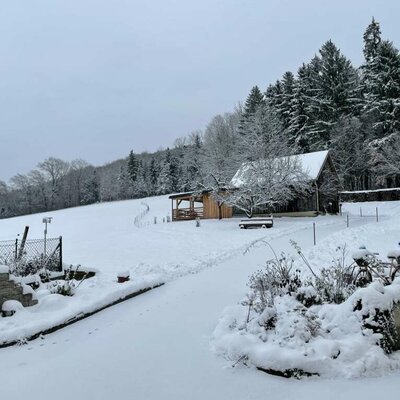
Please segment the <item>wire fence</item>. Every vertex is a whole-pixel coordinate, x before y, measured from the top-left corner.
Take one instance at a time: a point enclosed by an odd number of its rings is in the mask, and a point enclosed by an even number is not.
[[[0,241],[0,264],[9,266],[11,272],[16,275],[23,276],[34,274],[43,269],[51,271],[62,271],[62,237],[57,238],[39,239],[25,240],[27,241],[16,239],[13,241]]]

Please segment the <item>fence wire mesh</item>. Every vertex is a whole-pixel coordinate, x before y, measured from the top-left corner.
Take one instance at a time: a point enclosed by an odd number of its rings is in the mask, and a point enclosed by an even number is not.
[[[0,241],[0,264],[9,266],[11,272],[16,275],[23,276],[34,274],[43,269],[46,269],[50,271],[62,271],[62,237],[58,238],[49,238],[45,241],[44,239],[38,239],[26,240],[24,244],[22,240],[17,239],[13,241]]]

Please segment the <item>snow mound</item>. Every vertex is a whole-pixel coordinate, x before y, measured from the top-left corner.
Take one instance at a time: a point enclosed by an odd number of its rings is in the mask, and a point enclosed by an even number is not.
[[[14,312],[24,310],[24,308],[22,304],[19,301],[15,300],[6,300],[2,305],[2,311],[5,312]]]

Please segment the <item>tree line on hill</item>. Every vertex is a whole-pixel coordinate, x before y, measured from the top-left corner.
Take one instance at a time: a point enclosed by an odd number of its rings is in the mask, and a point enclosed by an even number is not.
[[[295,74],[289,71],[263,91],[256,85],[252,88],[244,104],[237,107],[234,111],[213,117],[203,132],[197,131],[176,141],[173,148],[150,153],[135,154],[132,150],[127,157],[101,167],[93,167],[81,159],[70,162],[51,157],[38,164],[37,168],[27,174],[16,174],[8,184],[0,181],[0,218],[101,202],[212,188],[214,191],[227,186],[242,163],[294,154],[330,149],[343,187],[347,190],[361,190],[400,185],[400,55],[393,43],[382,38],[379,23],[373,19],[363,35],[364,63],[356,69],[332,41],[328,40],[308,63],[303,63]]]

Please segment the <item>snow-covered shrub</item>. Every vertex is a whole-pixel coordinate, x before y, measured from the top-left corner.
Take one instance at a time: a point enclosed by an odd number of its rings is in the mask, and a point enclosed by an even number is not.
[[[341,265],[334,265],[328,268],[322,268],[320,274],[315,279],[315,288],[323,300],[327,302],[339,304],[343,302],[354,292],[356,288],[350,280],[349,282],[348,272],[349,274],[349,268]]]
[[[322,303],[322,298],[316,289],[310,284],[299,287],[296,293],[296,299],[306,307],[308,308],[314,305],[317,305]]]
[[[262,312],[266,307],[273,306],[274,300],[277,296],[282,296],[286,294],[290,295],[296,292],[301,285],[301,281],[299,275],[299,270],[293,271],[293,260],[287,257],[282,253],[281,257],[270,260],[267,261],[264,269],[258,271],[251,276],[248,285],[251,290],[253,298],[253,306],[257,312]]]
[[[53,294],[59,294],[65,296],[73,296],[75,292],[75,288],[76,284],[75,281],[67,280],[58,280],[52,282],[48,284],[48,290]]]
[[[262,313],[253,312],[248,320],[247,309],[241,305],[226,309],[213,334],[212,348],[234,364],[245,362],[248,366],[252,365],[264,371],[287,377],[318,375],[325,377],[342,377],[353,378],[363,376],[374,376],[400,369],[400,354],[393,345],[398,337],[392,314],[393,305],[400,302],[400,278],[387,286],[372,284],[365,288],[358,288],[343,304],[324,303],[306,308],[295,297],[288,294],[275,297],[273,307],[267,307]]]
[[[47,275],[47,271],[57,270],[59,266],[59,257],[55,254],[54,254],[45,259],[42,254],[27,259],[23,257],[17,260],[15,260],[9,265],[10,271],[14,276],[23,277],[40,273],[42,276]]]
[[[313,275],[302,282],[299,269],[294,270],[294,264],[293,259],[282,253],[281,256],[267,261],[264,268],[251,275],[248,285],[251,289],[252,305],[256,312],[262,312],[267,307],[273,306],[274,300],[277,296],[292,295],[301,303],[307,307],[325,302],[332,303],[340,303],[344,301],[355,291],[356,287],[352,283],[351,276],[351,268],[345,264],[346,252],[346,246],[336,248],[339,256],[334,258],[330,267],[322,268],[318,275],[313,271],[309,263],[301,251],[300,247],[295,244],[298,253],[311,271]]]
[[[307,286],[313,287],[321,300],[330,303],[341,303],[347,299],[356,289],[355,285],[353,284],[352,269],[351,265],[346,265],[347,248],[346,245],[336,247],[336,254],[333,258],[330,266],[322,268],[318,275],[314,272],[310,264],[300,248],[293,240],[291,243],[303,261],[312,273],[313,277],[308,281]]]
[[[292,260],[284,255],[266,263],[265,267],[251,276],[248,285],[250,289],[245,300],[238,305],[226,310],[213,334],[212,348],[236,364],[253,365],[264,371],[287,377],[294,377],[315,375],[356,377],[364,375],[373,375],[400,368],[400,353],[390,354],[400,349],[399,321],[395,321],[393,309],[396,304],[400,307],[400,279],[396,279],[391,285],[384,286],[381,282],[374,282],[365,288],[356,288],[349,277],[349,268],[345,265],[346,247],[339,247],[337,251],[339,256],[334,259],[330,268],[322,269],[317,275],[309,265],[312,276],[304,276],[300,280],[300,272],[294,269]]]
[[[53,281],[48,284],[48,289],[51,293],[56,294],[60,294],[64,296],[73,296],[76,290],[85,279],[87,275],[84,275],[82,279],[78,281],[75,277],[78,270],[80,266],[78,265],[75,269],[72,265],[67,269],[65,271],[65,277],[63,280],[59,280]]]
[[[38,273],[41,269],[43,264],[43,260],[42,257],[34,257],[28,261],[23,258],[15,261],[10,264],[10,273],[15,276],[22,277],[30,275],[34,275]]]
[[[360,290],[358,296],[354,311],[359,313],[362,317],[363,325],[364,329],[369,330],[378,335],[377,342],[384,351],[389,354],[396,350],[400,350],[400,332],[397,330],[393,312],[396,304],[395,296],[400,294],[393,291],[393,285],[386,290],[381,282],[376,281],[371,284],[375,291],[365,290]],[[400,292],[400,286],[396,289]],[[388,290],[392,292],[387,293]],[[400,281],[399,279],[396,283]]]

